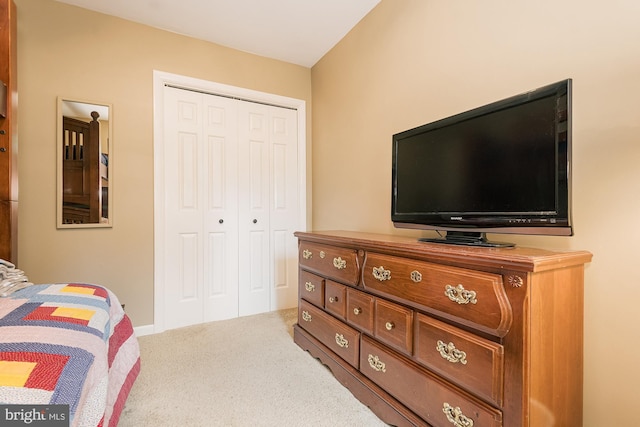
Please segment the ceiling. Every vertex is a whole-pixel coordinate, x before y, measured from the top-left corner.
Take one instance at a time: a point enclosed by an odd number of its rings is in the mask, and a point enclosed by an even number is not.
[[[99,119],[103,121],[109,121],[109,106],[105,105],[91,104],[76,101],[64,100],[61,102],[62,116],[91,120],[91,112],[96,111],[99,113]]]
[[[173,0],[55,0],[65,3],[214,43],[251,53],[307,67],[311,67],[342,39],[362,18],[378,4],[379,0]]]

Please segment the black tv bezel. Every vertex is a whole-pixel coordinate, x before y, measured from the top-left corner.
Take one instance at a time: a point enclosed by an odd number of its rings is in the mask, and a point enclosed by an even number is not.
[[[485,233],[537,235],[568,236],[573,235],[571,190],[572,112],[572,79],[566,79],[548,85],[445,118],[394,134],[392,138],[392,170],[391,219],[395,227],[413,229],[447,231],[447,239],[443,242],[448,243],[495,246],[486,239]],[[516,107],[548,96],[555,96],[557,100],[565,95],[567,104],[566,131],[566,143],[564,147],[556,141],[556,160],[566,157],[566,163],[556,165],[557,204],[555,212],[542,214],[531,212],[526,215],[516,215],[496,212],[479,215],[469,215],[463,212],[445,214],[434,212],[425,212],[414,214],[396,213],[397,183],[397,144],[403,139],[495,112]],[[452,220],[451,216],[465,218]]]

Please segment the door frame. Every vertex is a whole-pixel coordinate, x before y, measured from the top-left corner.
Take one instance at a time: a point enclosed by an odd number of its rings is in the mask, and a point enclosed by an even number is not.
[[[307,232],[307,201],[306,194],[307,188],[306,169],[307,165],[306,156],[306,102],[302,100],[185,76],[154,70],[153,75],[153,110],[154,132],[153,142],[154,152],[154,322],[153,329],[155,334],[165,331],[164,295],[165,291],[164,275],[162,272],[163,256],[165,248],[164,223],[165,219],[164,200],[164,128],[163,112],[164,108],[164,86],[169,85],[184,89],[204,92],[209,94],[234,98],[297,110],[298,172],[298,230]]]

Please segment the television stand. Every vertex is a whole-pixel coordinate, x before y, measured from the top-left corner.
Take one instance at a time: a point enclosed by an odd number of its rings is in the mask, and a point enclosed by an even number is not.
[[[486,237],[486,233],[482,232],[473,232],[451,231],[447,231],[445,238],[420,238],[419,241],[424,242],[458,245],[488,247],[514,247],[515,243],[489,241]]]

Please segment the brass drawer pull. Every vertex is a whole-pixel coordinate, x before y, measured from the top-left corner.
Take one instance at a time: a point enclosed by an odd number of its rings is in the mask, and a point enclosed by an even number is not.
[[[311,322],[312,318],[312,317],[306,310],[302,312],[302,319],[307,322]]]
[[[386,371],[386,366],[384,362],[380,361],[379,357],[371,354],[368,355],[368,360],[370,367],[376,371],[385,373]]]
[[[422,275],[419,271],[415,270],[410,273],[410,277],[411,279],[414,283],[418,283],[422,281]]]
[[[346,260],[342,260],[341,256],[333,259],[333,266],[339,270],[347,268],[346,267]]]
[[[391,331],[395,326],[393,322],[386,322],[385,327],[388,331]]]
[[[355,309],[354,307],[353,313],[354,311],[354,315],[358,315],[362,313],[364,311],[361,308],[357,307]]]
[[[460,407],[453,407],[446,402],[443,405],[443,411],[446,415],[448,421],[456,427],[473,427],[474,423],[473,419],[469,418],[462,413]]]
[[[303,258],[307,260],[312,258],[313,255],[311,251],[307,249],[304,249],[303,252]]]
[[[330,297],[329,300],[330,303],[333,303],[338,302],[338,297]]]
[[[382,281],[386,281],[391,279],[391,270],[387,270],[382,266],[378,267],[373,267],[373,273],[374,278],[382,282]]]
[[[451,285],[446,285],[445,290],[445,294],[450,300],[459,304],[477,304],[476,293],[477,292],[464,289],[463,284],[459,284],[455,287]]]
[[[467,364],[466,356],[466,352],[460,350],[455,347],[454,343],[450,342],[447,344],[438,339],[436,348],[442,357],[450,362],[455,363]]]
[[[342,334],[336,333],[335,338],[337,345],[343,348],[348,348],[349,341],[348,343],[348,341]]]
[[[314,284],[308,281],[308,282],[305,283],[305,288],[308,292],[312,292],[316,289],[315,288]]]

